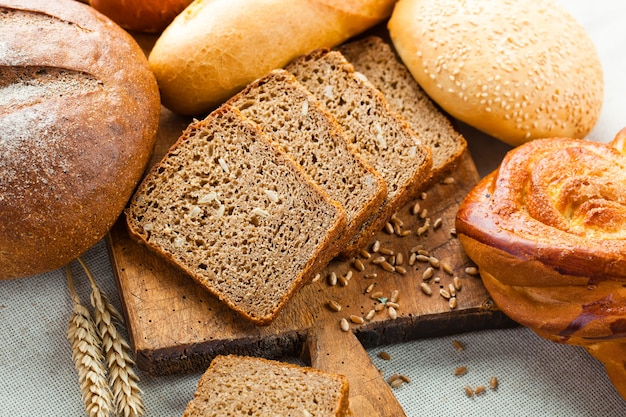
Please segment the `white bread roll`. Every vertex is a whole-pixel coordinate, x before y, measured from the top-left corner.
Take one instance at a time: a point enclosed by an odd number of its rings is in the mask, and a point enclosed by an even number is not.
[[[149,61],[158,81],[164,105],[176,113],[194,115],[207,113],[253,81],[274,69],[282,68],[295,57],[320,47],[332,47],[378,23],[390,16],[395,0],[356,0],[344,1],[322,0],[218,0],[210,1],[196,0],[173,21],[158,39],[149,57]]]
[[[582,138],[593,128],[599,116],[603,97],[603,82],[601,65],[595,47],[582,26],[570,15],[552,0],[470,0],[462,2],[455,0],[399,0],[388,25],[393,43],[402,59],[427,94],[452,116],[486,133],[514,146],[535,138],[556,137]]]

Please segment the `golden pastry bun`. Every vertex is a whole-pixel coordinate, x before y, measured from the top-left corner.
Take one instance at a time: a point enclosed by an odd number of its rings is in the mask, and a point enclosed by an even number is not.
[[[398,53],[414,77],[431,98],[452,116],[514,147],[535,138],[558,137],[583,138],[597,122],[603,98],[603,79],[601,65],[594,45],[582,26],[570,15],[552,0],[473,0],[460,2],[456,0],[399,0],[388,23],[391,38]]]
[[[589,352],[604,363],[608,373],[620,394],[626,397],[626,128],[609,144],[566,138],[539,139],[520,146],[509,152],[498,169],[483,179],[467,196],[460,206],[456,220],[456,228],[461,244],[468,255],[478,266],[485,286],[499,308],[512,319],[553,341],[584,346]]]

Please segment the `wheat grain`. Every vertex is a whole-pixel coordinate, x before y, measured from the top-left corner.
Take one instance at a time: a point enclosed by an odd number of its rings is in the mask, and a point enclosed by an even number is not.
[[[97,330],[102,341],[102,348],[109,371],[109,384],[112,391],[117,413],[124,417],[135,417],[144,415],[145,411],[143,401],[141,397],[142,392],[139,388],[137,383],[139,379],[133,369],[135,363],[130,354],[130,346],[117,330],[116,324],[121,324],[123,319],[120,313],[109,301],[104,293],[102,293],[89,269],[82,259],[77,259],[85,271],[92,287],[91,302],[94,309],[94,317]]]
[[[70,293],[73,303],[73,311],[69,321],[67,336],[72,348],[72,356],[78,375],[82,398],[88,417],[107,417],[111,415],[112,409],[112,394],[107,379],[107,374],[101,349],[101,342],[88,309],[83,306],[75,290],[70,267],[68,265],[66,269]]]

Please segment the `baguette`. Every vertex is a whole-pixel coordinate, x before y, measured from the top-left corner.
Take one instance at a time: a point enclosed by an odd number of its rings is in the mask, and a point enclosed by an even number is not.
[[[281,68],[295,57],[320,47],[332,47],[373,26],[390,16],[395,0],[354,0],[347,2],[324,0],[220,0],[208,1],[196,0],[168,26],[157,41],[149,56],[149,61],[160,87],[163,104],[175,113],[191,115],[203,115],[212,110],[256,79],[275,69]]]

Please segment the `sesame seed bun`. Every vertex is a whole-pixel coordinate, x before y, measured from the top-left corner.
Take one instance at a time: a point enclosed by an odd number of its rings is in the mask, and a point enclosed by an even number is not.
[[[595,47],[582,26],[552,0],[467,0],[399,0],[388,24],[392,41],[399,55],[427,94],[452,116],[515,147],[534,138],[557,137],[584,138],[598,121],[603,97],[603,81],[601,65]]]

